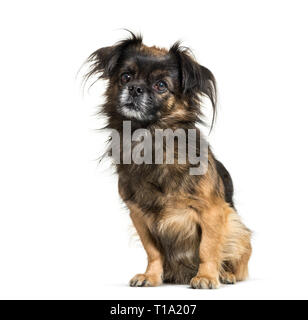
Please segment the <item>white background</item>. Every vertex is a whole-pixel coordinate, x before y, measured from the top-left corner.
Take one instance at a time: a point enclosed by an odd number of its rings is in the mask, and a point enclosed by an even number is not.
[[[308,298],[307,256],[308,224],[307,195],[307,116],[308,103],[307,80],[308,76],[307,1],[235,1],[39,1],[1,1],[0,16],[1,43],[0,56],[0,131],[1,137],[0,198],[0,298],[53,299],[167,299]],[[219,110],[217,124],[210,137],[214,152],[230,171],[234,179],[236,206],[245,223],[254,231],[253,254],[250,264],[250,280],[233,286],[224,286],[218,290],[192,290],[185,286],[164,285],[158,288],[131,288],[126,284],[133,275],[144,271],[147,259],[139,243],[131,239],[129,216],[117,194],[117,179],[107,164],[99,165],[96,159],[103,153],[105,136],[96,130],[103,125],[103,120],[95,116],[103,88],[102,82],[97,84],[83,96],[77,71],[88,55],[99,47],[110,45],[127,35],[121,28],[127,28],[144,34],[145,43],[168,47],[179,39],[192,48],[198,61],[211,69],[217,78],[219,91]]]

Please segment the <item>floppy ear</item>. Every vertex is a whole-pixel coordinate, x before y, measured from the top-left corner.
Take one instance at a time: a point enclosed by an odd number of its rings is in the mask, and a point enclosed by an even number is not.
[[[188,48],[181,46],[179,42],[176,42],[170,49],[170,53],[174,55],[177,59],[179,64],[180,70],[180,74],[181,88],[183,93],[194,96],[201,94],[205,94],[210,100],[212,104],[214,114],[213,115],[213,121],[216,114],[216,81],[214,76],[210,70],[196,62]]]
[[[98,75],[98,78],[109,79],[113,74],[118,64],[119,60],[125,49],[131,46],[140,46],[142,43],[142,39],[141,35],[136,35],[129,31],[131,35],[131,37],[127,39],[121,41],[114,45],[115,46],[104,47],[97,50],[90,55],[86,62],[91,64],[89,72],[85,76],[85,80],[87,80],[94,75]]]
[[[179,42],[177,42],[170,48],[170,52],[175,55],[178,60],[181,71],[181,83],[183,92],[186,93],[193,92],[207,94],[214,104],[215,101],[216,93],[216,82],[214,76],[210,70],[198,64],[193,57],[189,49],[185,47],[181,46]]]

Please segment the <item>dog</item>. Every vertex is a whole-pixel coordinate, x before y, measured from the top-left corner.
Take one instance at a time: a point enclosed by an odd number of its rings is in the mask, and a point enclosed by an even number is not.
[[[121,136],[119,145],[120,161],[115,166],[118,177],[118,186],[119,194],[129,210],[131,219],[146,252],[148,260],[146,271],[133,277],[130,282],[131,287],[157,286],[163,283],[189,284],[194,289],[217,289],[221,283],[230,284],[246,279],[248,275],[248,262],[251,255],[251,232],[242,222],[236,211],[233,200],[233,183],[229,173],[221,162],[217,160],[208,146],[206,158],[207,170],[201,174],[190,174],[191,164],[178,161],[171,163],[124,163],[124,149],[127,144],[139,142],[126,141]],[[197,138],[204,139],[197,126],[201,121],[201,102],[203,95],[210,99],[213,109],[213,120],[216,113],[216,81],[211,71],[197,63],[189,49],[176,42],[169,50],[143,44],[142,36],[131,33],[128,38],[113,45],[99,49],[90,55],[87,61],[90,65],[86,80],[93,76],[99,79],[108,80],[105,103],[101,106],[101,112],[107,119],[107,128],[123,134],[123,124],[129,122],[132,132],[142,129],[154,134],[154,130],[181,129],[186,133],[190,130],[195,130]],[[168,152],[165,141],[160,147],[165,161]],[[173,150],[176,156],[180,151],[176,145]],[[200,147],[195,147],[196,154],[200,154]]]

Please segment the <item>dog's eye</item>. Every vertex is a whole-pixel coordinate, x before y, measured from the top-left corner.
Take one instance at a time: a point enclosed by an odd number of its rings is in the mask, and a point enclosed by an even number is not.
[[[128,83],[131,79],[131,75],[128,73],[123,73],[121,76],[121,82],[124,83]]]
[[[154,86],[155,89],[159,92],[165,92],[167,90],[167,86],[166,82],[165,82],[161,80],[157,82],[156,82]]]

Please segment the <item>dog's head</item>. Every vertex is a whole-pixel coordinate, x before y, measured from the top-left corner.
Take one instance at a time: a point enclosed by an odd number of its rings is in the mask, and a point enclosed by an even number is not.
[[[107,98],[104,111],[110,118],[117,117],[123,120],[130,120],[142,123],[153,123],[158,121],[173,122],[193,122],[198,121],[200,113],[200,96],[205,93],[210,99],[215,113],[215,102],[216,92],[214,76],[209,70],[196,62],[188,49],[183,47],[177,42],[168,50],[155,47],[150,47],[143,45],[141,36],[130,35],[131,37],[112,46],[102,48],[94,52],[87,60],[92,64],[87,77],[98,74],[99,78],[110,80],[106,94]]]

